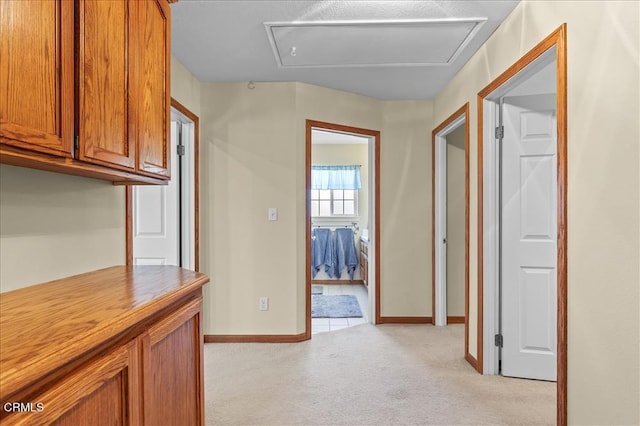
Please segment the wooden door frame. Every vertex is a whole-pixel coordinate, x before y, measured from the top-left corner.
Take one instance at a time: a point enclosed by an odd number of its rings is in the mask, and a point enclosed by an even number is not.
[[[557,407],[556,418],[557,424],[563,426],[567,424],[567,175],[567,31],[565,23],[558,28],[478,93],[477,101],[478,113],[478,307],[477,371],[483,372],[484,327],[483,296],[484,287],[483,280],[484,266],[483,247],[484,243],[483,190],[484,173],[483,168],[483,153],[484,121],[483,102],[489,95],[550,49],[555,47],[557,112],[557,195],[558,199],[557,214],[557,297],[558,301],[557,312]]]
[[[374,290],[375,304],[374,323],[379,325],[382,321],[380,314],[380,297],[381,293],[380,278],[380,159],[380,131],[360,128],[332,123],[311,120],[307,118],[306,122],[305,163],[305,176],[306,182],[305,186],[306,224],[306,266],[305,270],[306,296],[306,324],[305,339],[311,339],[312,332],[311,309],[311,232],[312,228],[311,215],[311,200],[310,196],[311,186],[312,146],[312,128],[362,135],[373,139],[373,146],[374,200],[373,213],[374,221],[373,225],[374,267]]]
[[[171,107],[178,111],[193,122],[194,126],[194,144],[193,148],[194,156],[194,219],[194,267],[195,271],[199,271],[199,260],[200,256],[199,247],[199,198],[199,132],[199,117],[192,112],[179,102],[171,97]],[[128,185],[125,191],[126,229],[126,265],[133,265],[133,194],[132,187]]]
[[[464,246],[465,254],[465,314],[464,318],[465,330],[465,357],[473,366],[472,358],[469,353],[468,348],[469,292],[469,225],[470,221],[469,158],[469,103],[467,102],[446,119],[432,131],[432,232],[432,324],[436,325],[436,242],[436,170],[438,163],[438,159],[436,159],[436,145],[439,139],[445,136],[455,129],[447,129],[454,123],[463,119],[465,128],[465,182],[465,242]]]

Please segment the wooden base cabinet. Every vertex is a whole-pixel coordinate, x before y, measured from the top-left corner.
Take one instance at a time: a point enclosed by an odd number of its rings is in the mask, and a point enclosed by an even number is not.
[[[16,411],[3,420],[2,424],[47,424],[54,423],[60,425],[104,424],[121,425],[139,423],[138,388],[138,342],[135,340],[90,363],[53,386],[47,391],[32,398],[30,411]]]
[[[67,425],[204,425],[203,346],[202,319],[202,287],[209,279],[204,275],[174,267],[115,267],[4,294],[0,301],[0,325],[2,329],[0,359],[0,424],[5,425],[57,424]]]
[[[369,270],[368,263],[368,241],[361,240],[360,245],[360,264],[362,281],[365,286],[368,286],[368,268]]]
[[[202,337],[200,316],[201,302],[197,299],[152,327],[142,337],[144,404],[144,423],[151,425],[195,425],[204,423],[202,400],[203,387],[202,378]]]

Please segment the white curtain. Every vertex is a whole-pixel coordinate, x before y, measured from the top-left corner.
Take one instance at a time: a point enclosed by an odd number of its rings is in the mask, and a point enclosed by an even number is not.
[[[311,175],[311,189],[316,190],[331,190],[335,189],[342,190],[356,190],[361,189],[361,166],[357,165],[349,165],[345,166],[312,166]]]

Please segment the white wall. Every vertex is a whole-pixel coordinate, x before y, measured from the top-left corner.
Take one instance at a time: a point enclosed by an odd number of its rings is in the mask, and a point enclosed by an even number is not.
[[[432,298],[431,281],[431,132],[434,127],[433,114],[433,103],[429,101],[386,101],[382,103],[381,184],[381,315],[392,317],[431,317]]]
[[[423,164],[430,164],[429,138],[432,126],[432,101],[384,102],[365,97],[301,83],[257,83],[252,91],[245,83],[201,83],[201,270],[211,276],[212,282],[205,297],[205,334],[227,335],[242,334],[300,334],[305,330],[305,120],[309,119],[382,131],[381,168],[382,316],[430,316],[431,312],[429,227],[430,219],[430,174]],[[270,297],[270,310],[263,313],[257,309],[260,296]],[[279,208],[279,221],[267,222],[267,207]]]
[[[570,424],[636,424],[640,423],[639,282],[639,149],[639,6],[638,2],[593,1],[589,2],[559,1],[523,1],[448,85],[435,100],[436,122],[441,122],[468,100],[471,111],[477,111],[477,93],[562,23],[567,22],[568,38],[568,338],[568,419]],[[470,187],[471,191],[470,244],[470,350],[475,357],[477,285],[477,114],[470,114]]]
[[[210,288],[208,306],[210,316],[204,325],[205,334],[296,334],[300,332],[296,320],[298,308],[296,295],[297,275],[296,254],[297,228],[297,142],[295,136],[295,83],[257,83],[255,89],[249,90],[246,83],[202,83],[201,148],[201,242],[201,269],[212,276],[213,284]],[[258,301],[261,296],[270,297],[269,311],[258,311]],[[268,207],[278,207],[278,220],[274,222],[267,221]]]
[[[113,186],[110,182],[10,166],[2,164],[0,170],[0,290],[4,292],[97,269],[125,263],[125,218],[124,187]]]
[[[171,97],[175,99],[179,102],[199,118],[201,114],[201,84],[199,80],[179,61],[172,55],[171,58]]]

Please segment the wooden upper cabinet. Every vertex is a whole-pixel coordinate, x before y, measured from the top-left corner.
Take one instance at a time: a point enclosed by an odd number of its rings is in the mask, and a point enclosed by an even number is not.
[[[135,31],[130,15],[136,4],[127,0],[84,0],[79,3],[78,68],[78,94],[79,98],[78,131],[79,141],[78,158],[84,161],[114,167],[135,168],[135,143],[131,143],[129,95],[131,77],[131,64],[134,59],[130,53],[131,32]]]
[[[30,1],[0,0],[0,162],[9,164],[126,183],[165,184],[170,177],[170,9],[167,0],[34,0]]]
[[[74,5],[72,1],[22,1],[0,0],[0,142],[7,145],[64,157],[71,157],[73,148],[74,87]]]
[[[170,174],[170,139],[169,135],[170,115],[170,93],[169,89],[170,63],[170,9],[166,0],[148,0],[136,2],[137,10],[133,23],[136,30],[134,45],[136,49],[137,67],[133,91],[135,99],[133,104],[136,115],[136,136],[138,156],[138,172],[168,178]]]

